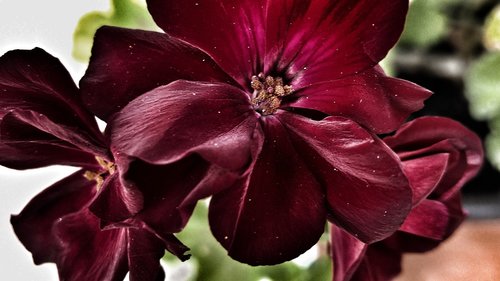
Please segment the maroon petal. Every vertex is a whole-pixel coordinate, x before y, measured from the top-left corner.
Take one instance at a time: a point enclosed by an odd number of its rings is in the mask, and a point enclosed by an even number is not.
[[[446,172],[444,176],[433,191],[435,198],[439,197],[442,200],[452,197],[465,183],[477,174],[483,162],[483,151],[481,141],[477,135],[459,123],[448,118],[436,117],[423,117],[417,119],[402,126],[394,136],[384,138],[384,140],[399,156],[404,161],[432,154],[447,153],[449,159],[446,168]]]
[[[102,27],[96,33],[89,67],[80,83],[85,104],[99,117],[104,120],[108,119],[110,115],[118,111],[134,98],[161,85],[165,85],[179,79],[198,81],[235,83],[226,73],[222,71],[210,57],[201,51],[177,39],[161,33],[112,27]]]
[[[163,280],[164,274],[158,261],[164,254],[164,248],[185,259],[184,252],[188,249],[183,245],[172,235],[166,239],[160,239],[146,228],[116,228],[101,230],[99,224],[99,219],[92,214],[87,208],[97,190],[95,182],[86,179],[82,170],[48,188],[33,199],[20,214],[11,218],[14,229],[20,240],[33,255],[35,263],[54,262],[57,266],[61,280],[75,281],[86,280],[100,280],[121,281],[130,269],[130,281]]]
[[[41,49],[37,48],[30,51],[11,51],[0,57],[0,119],[11,110],[24,110],[43,115],[54,123],[70,128],[79,128],[87,132],[89,140],[98,143],[103,143],[102,137],[94,118],[84,107],[78,95],[78,90],[71,77],[59,60],[53,57]]]
[[[357,1],[341,0],[337,1],[321,0],[277,0],[267,1],[266,49],[266,66],[278,62],[277,71],[288,69],[289,74],[294,77],[297,84],[307,84],[327,81],[359,72],[375,65],[386,55],[388,51],[396,42],[402,32],[408,5],[408,0],[369,0]],[[162,14],[157,11],[157,18],[162,18]],[[241,25],[241,21],[236,21],[236,25]]]
[[[330,115],[344,116],[361,124],[377,133],[387,133],[395,130],[404,122],[409,115],[423,107],[423,101],[431,95],[430,91],[410,82],[385,76],[382,70],[376,67],[359,74],[352,75],[341,79],[309,86],[304,84],[303,89],[295,93],[298,99],[288,106],[317,110]]]
[[[310,83],[326,81],[357,72],[375,65],[382,59],[397,40],[403,28],[408,2],[403,0],[382,2],[373,0],[359,1],[292,1],[288,0],[270,1],[248,1],[222,0],[211,2],[190,0],[180,1],[148,0],[148,7],[158,25],[168,33],[200,47],[214,58],[217,63],[243,85],[248,85],[251,75],[263,71],[268,72],[288,70],[290,75],[300,80],[306,80]]]
[[[365,256],[361,263],[349,281],[382,281],[393,280],[401,271],[401,262],[402,256],[399,251],[386,248],[381,242],[368,246]]]
[[[85,171],[79,171],[56,183],[45,190],[32,199],[19,215],[12,216],[11,220],[15,233],[26,248],[32,253],[35,264],[55,261],[59,254],[60,248],[59,240],[53,234],[53,225],[61,218],[66,215],[80,210],[95,194],[95,183],[87,180],[83,175]]]
[[[241,170],[248,164],[253,147],[259,144],[254,135],[257,122],[257,114],[252,108],[247,96],[241,90],[225,84],[211,84],[196,82],[179,81],[156,89],[137,98],[128,105],[110,122],[113,151],[138,158],[152,164],[167,164],[172,163],[192,153],[197,153],[207,160],[221,167],[233,170]]]
[[[316,243],[323,232],[326,220],[325,200],[321,187],[296,150],[290,140],[286,129],[277,118],[270,116],[262,121],[265,138],[261,151],[259,151],[257,160],[253,164],[249,175],[233,186],[212,197],[210,205],[209,218],[212,231],[217,240],[227,249],[230,256],[239,261],[254,265],[261,265],[274,264],[286,261],[298,256]]]
[[[454,194],[448,199],[444,201],[431,200],[427,199],[423,201],[416,207],[411,212],[399,231],[394,234],[391,238],[384,242],[387,247],[402,252],[425,252],[434,249],[443,241],[452,235],[461,224],[465,218],[465,214],[462,208],[461,195],[459,192]]]
[[[132,164],[129,171],[125,176],[128,180],[140,185],[144,198],[144,208],[134,219],[144,222],[162,237],[166,236],[170,233],[181,231],[186,224],[198,200],[220,192],[224,188],[231,186],[235,179],[231,174],[223,173],[218,169],[207,163],[197,156],[191,156],[169,165],[157,166],[145,163],[141,161],[137,161]]]
[[[102,185],[101,190],[95,200],[90,204],[89,208],[96,216],[105,221],[120,221],[128,218],[134,215],[143,208],[143,197],[141,193],[134,188],[127,185],[123,185],[117,172],[106,178]]]
[[[41,167],[58,164],[90,168],[97,168],[97,163],[94,156],[75,148],[70,148],[56,140],[39,140],[36,144],[28,142],[8,142],[4,141],[0,142],[0,165],[2,165],[14,169],[28,169]]]
[[[438,201],[432,200],[423,200],[418,206],[414,207],[405,221],[400,230],[420,236],[438,240],[438,238],[442,240],[447,232],[448,220],[448,210],[444,204]]]
[[[59,275],[61,280],[75,281],[80,280],[105,280],[116,281],[123,280],[127,272],[127,247],[128,233],[126,228],[115,230],[105,231],[101,231],[99,227],[99,220],[86,209],[83,209],[79,212],[66,215],[63,219],[56,222],[53,231],[53,236],[58,239],[61,246],[59,254],[54,262],[58,265]]]
[[[330,219],[365,243],[369,243],[386,238],[399,228],[409,212],[412,205],[412,198],[411,189],[407,180],[401,169],[400,163],[395,154],[377,138],[368,133],[365,129],[353,121],[340,117],[329,117],[321,121],[316,121],[284,112],[279,117],[285,124],[295,145],[299,146],[311,170],[315,171],[326,189],[330,212]]]
[[[73,127],[67,126],[63,124],[55,123],[45,115],[29,110],[14,110],[4,116],[0,122],[1,130],[1,141],[13,146],[20,143],[31,143],[36,144],[40,135],[44,135],[45,139],[55,143],[59,143],[69,149],[78,149],[87,153],[105,158],[107,157],[107,150],[103,144],[94,140],[85,128]],[[52,156],[49,155],[41,155],[48,158]],[[32,131],[34,134],[27,133]]]
[[[344,281],[351,280],[351,277],[358,268],[363,260],[368,245],[358,240],[354,237],[343,230],[334,225],[331,225],[331,252],[334,270],[334,274],[333,281]]]
[[[262,70],[262,60],[264,56],[265,40],[265,22],[266,0],[226,0],[210,1],[188,0],[183,1],[169,0],[147,0],[148,8],[157,24],[167,33],[197,46],[212,56],[217,63],[243,86],[248,87],[251,76]]]
[[[444,178],[449,159],[449,154],[445,153],[437,153],[437,154],[419,157],[418,158],[408,159],[402,163],[404,171],[412,188],[413,194],[413,205],[415,206],[430,195],[438,185],[440,181]]]
[[[160,265],[160,260],[164,255],[164,246],[161,240],[150,233],[140,229],[128,228],[128,238],[129,242],[128,247],[128,262],[130,266],[130,274],[129,281],[164,281],[164,272]]]

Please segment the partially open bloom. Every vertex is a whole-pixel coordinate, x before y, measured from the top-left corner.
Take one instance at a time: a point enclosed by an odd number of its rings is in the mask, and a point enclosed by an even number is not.
[[[137,162],[135,170],[147,169],[146,177],[160,171],[163,177],[153,180],[144,178],[137,180],[149,188],[142,191],[156,200],[147,200],[148,208],[132,204],[140,200],[124,186],[130,184],[122,180],[122,174],[127,172],[127,167],[122,164],[117,165],[120,159],[111,155],[107,138],[100,132],[93,115],[87,111],[80,100],[79,91],[66,70],[57,59],[40,49],[28,51],[11,51],[0,57],[0,164],[14,169],[25,169],[57,164],[77,166],[83,168],[51,186],[34,198],[19,215],[12,217],[11,221],[17,235],[26,248],[32,253],[35,264],[56,262],[61,280],[122,280],[130,270],[130,280],[162,280],[164,275],[158,260],[164,255],[165,249],[182,259],[186,258],[186,247],[178,241],[172,233],[181,230],[192,208],[177,209],[190,191],[196,188],[209,167],[194,157],[186,158],[159,171]],[[124,216],[129,219],[120,225],[108,223],[106,216]],[[155,226],[161,216],[161,228]],[[178,174],[187,174],[179,181]],[[134,212],[134,216],[129,216],[127,212]],[[94,214],[104,214],[100,218]]]
[[[401,127],[395,135],[384,139],[387,144],[397,152],[403,163],[403,169],[409,180],[413,190],[413,208],[406,220],[396,233],[384,240],[370,245],[365,244],[336,226],[332,226],[331,231],[335,281],[385,281],[390,280],[401,272],[401,255],[406,252],[423,252],[433,249],[452,234],[465,218],[461,203],[460,188],[478,172],[482,163],[483,153],[480,139],[473,133],[458,123],[449,119],[436,117],[423,117],[415,120]]]
[[[412,206],[412,193],[398,157],[375,134],[392,132],[414,111],[420,109],[430,92],[410,82],[387,77],[377,65],[396,41],[401,33],[408,4],[406,0],[323,1],[245,0],[194,1],[150,0],[147,5],[156,22],[168,34],[104,27],[97,32],[89,69],[80,84],[85,104],[101,118],[110,122],[111,150],[128,157],[131,167],[136,162],[162,167],[191,155],[198,155],[220,169],[239,172],[242,177],[233,181],[220,181],[191,196],[192,200],[212,194],[209,217],[212,232],[233,258],[254,265],[279,263],[297,256],[316,243],[323,231],[327,219],[365,242],[373,242],[386,238],[399,228]],[[137,185],[137,192],[145,192]]]

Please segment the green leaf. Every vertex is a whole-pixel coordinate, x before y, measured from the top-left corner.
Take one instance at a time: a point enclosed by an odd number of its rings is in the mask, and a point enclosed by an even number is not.
[[[74,32],[73,39],[74,43],[72,53],[73,57],[80,61],[87,62],[90,56],[94,35],[97,29],[103,25],[107,25],[130,28],[135,28],[149,30],[158,30],[158,29],[147,9],[144,0],[111,0],[111,9],[108,11],[97,11],[88,13],[81,18]]]
[[[404,31],[400,40],[400,43],[406,45],[415,46],[419,48],[425,48],[440,40],[443,36],[445,34],[447,21],[445,15],[440,12],[443,4],[442,1],[432,0],[413,0],[408,13]]]
[[[485,142],[486,154],[491,164],[498,170],[500,170],[500,116],[499,116],[489,122],[490,130],[491,130],[490,134],[486,137]]]
[[[483,40],[486,48],[492,51],[500,51],[500,5],[497,5],[491,12],[488,16],[485,22],[484,31],[484,35]]]
[[[465,77],[465,95],[469,101],[471,114],[472,114],[474,118],[481,120],[488,120],[500,115],[500,53],[492,53],[481,56],[471,67]]]

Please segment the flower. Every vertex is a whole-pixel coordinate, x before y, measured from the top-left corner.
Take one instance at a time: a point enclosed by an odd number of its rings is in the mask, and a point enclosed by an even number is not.
[[[349,234],[335,226],[331,227],[333,261],[335,265],[334,281],[349,280],[378,281],[390,280],[401,272],[401,255],[406,252],[423,252],[428,251],[436,247],[453,233],[461,223],[465,216],[461,203],[460,188],[469,180],[476,175],[481,166],[483,158],[483,151],[480,139],[475,134],[456,122],[446,118],[434,117],[422,117],[406,124],[399,129],[394,136],[387,137],[383,140],[397,152],[403,163],[403,169],[409,180],[413,190],[413,208],[406,220],[396,233],[384,240],[370,245],[365,244]]]
[[[324,1],[242,0],[195,1],[149,0],[148,7],[156,22],[167,34],[107,27],[97,30],[89,68],[80,82],[84,103],[102,119],[110,121],[111,151],[129,156],[131,167],[135,160],[160,167],[191,155],[198,155],[222,170],[240,173],[240,179],[213,184],[191,196],[187,203],[212,194],[209,216],[212,233],[234,259],[254,265],[279,263],[294,258],[315,244],[323,232],[327,219],[365,242],[380,241],[398,229],[412,206],[411,190],[398,158],[375,134],[392,132],[413,112],[421,108],[430,91],[406,81],[387,77],[377,65],[397,40],[403,27],[408,1]]]
[[[147,170],[140,175],[149,176],[155,173],[162,173],[162,178],[137,180],[150,189],[143,189],[144,194],[157,199],[147,201],[148,208],[134,204],[141,202],[133,192],[132,184],[122,180],[121,175],[128,173],[124,164],[117,165],[121,160],[109,152],[109,139],[100,132],[93,115],[89,113],[80,100],[79,91],[66,70],[59,61],[41,49],[37,48],[29,51],[11,51],[0,57],[0,164],[11,168],[20,169],[36,168],[54,164],[73,165],[82,169],[56,183],[39,194],[16,216],[11,219],[16,234],[27,249],[32,252],[35,263],[55,262],[57,266],[61,280],[122,280],[130,270],[130,280],[162,280],[164,275],[159,263],[166,249],[183,260],[188,257],[184,254],[188,249],[171,233],[180,231],[193,207],[177,208],[188,193],[200,186],[199,181],[209,167],[202,161],[191,157],[160,169],[155,169],[145,164],[135,163],[135,171]],[[118,225],[107,221],[106,216],[115,217],[120,216],[128,218]],[[155,226],[161,213],[161,228]],[[190,175],[179,179],[178,174],[189,174]]]

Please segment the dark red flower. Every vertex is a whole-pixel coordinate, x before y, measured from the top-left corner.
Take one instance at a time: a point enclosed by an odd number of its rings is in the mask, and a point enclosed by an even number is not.
[[[402,126],[395,135],[383,140],[396,152],[403,162],[403,169],[409,180],[413,190],[413,208],[403,224],[396,233],[384,240],[370,245],[365,244],[334,225],[331,229],[333,261],[335,265],[334,274],[334,281],[356,280],[361,281],[381,281],[392,280],[401,270],[400,264],[402,254],[406,252],[423,252],[433,249],[452,234],[464,219],[464,213],[461,202],[460,188],[469,180],[476,175],[480,168],[483,160],[483,152],[480,139],[473,133],[458,123],[449,119],[437,117],[426,117],[417,119]]]
[[[189,250],[171,233],[181,231],[193,207],[177,208],[191,191],[197,189],[209,166],[195,157],[189,157],[171,165],[155,169],[137,162],[134,170],[143,174],[136,180],[150,189],[144,189],[142,194],[135,194],[131,184],[123,180],[122,174],[127,173],[126,161],[112,156],[109,151],[108,139],[100,131],[92,114],[87,111],[80,100],[79,91],[66,70],[57,59],[40,49],[28,51],[11,51],[0,57],[0,164],[14,169],[25,169],[57,164],[79,166],[81,170],[51,186],[34,198],[19,215],[12,217],[11,221],[17,235],[26,248],[31,251],[36,264],[48,262],[56,262],[61,280],[122,280],[130,270],[130,280],[163,280],[164,275],[158,260],[164,255],[165,249],[182,259],[188,258],[184,253]],[[105,216],[97,217],[95,213],[113,216],[123,216],[128,219],[120,225],[108,223]],[[149,210],[137,205],[144,193],[157,200],[147,201]],[[140,179],[160,172],[163,176],[157,180]],[[190,175],[179,180],[178,174]],[[161,219],[161,228],[155,225]],[[122,163],[116,165],[115,160]]]
[[[195,1],[149,0],[148,7],[157,23],[168,34],[105,27],[97,32],[89,69],[80,83],[86,105],[100,117],[111,122],[112,150],[148,164],[167,165],[194,153],[223,169],[243,173],[243,179],[223,182],[199,192],[185,201],[190,204],[202,196],[214,195],[210,204],[210,221],[212,232],[233,258],[251,264],[274,264],[294,258],[314,244],[323,232],[327,218],[365,242],[374,242],[385,238],[398,229],[411,208],[412,194],[398,158],[375,134],[393,131],[414,111],[420,108],[430,92],[409,82],[387,77],[377,65],[396,41],[401,33],[408,4],[407,0],[322,1],[242,0]]]

